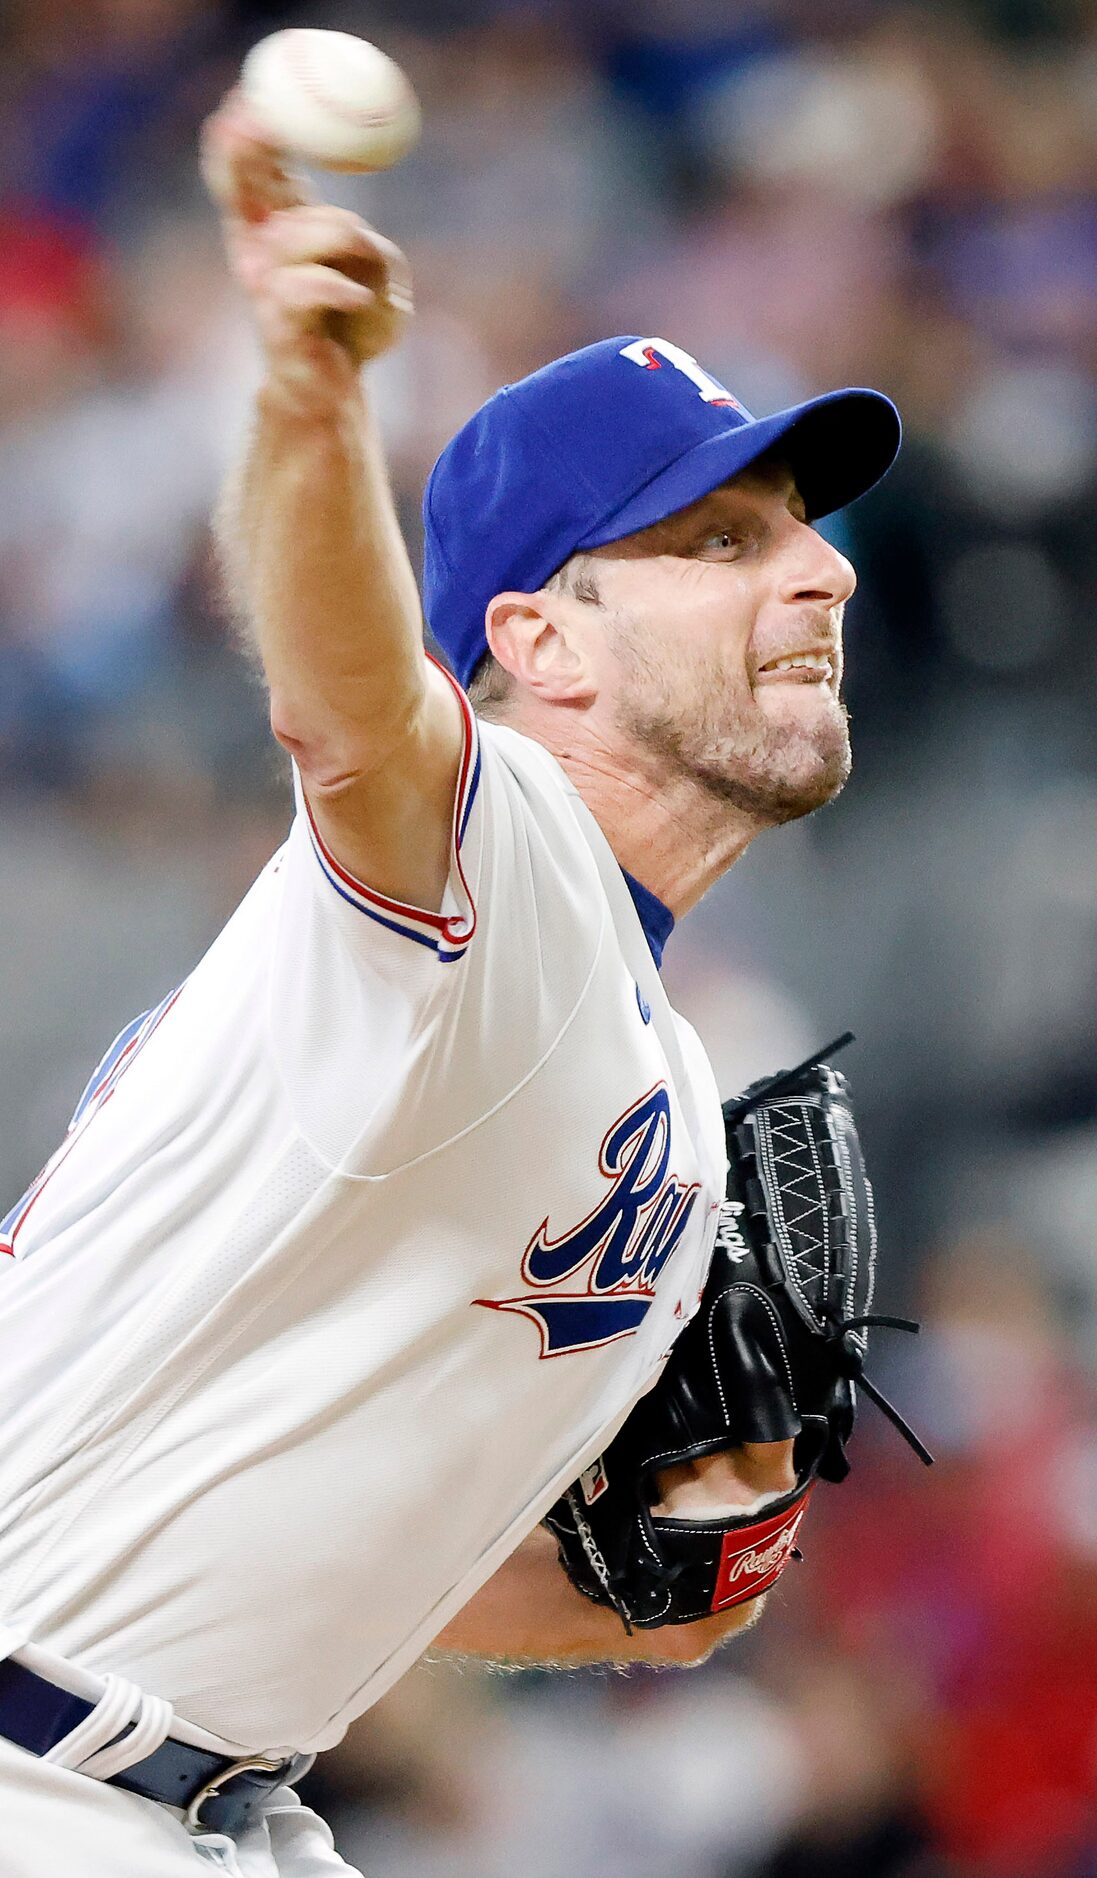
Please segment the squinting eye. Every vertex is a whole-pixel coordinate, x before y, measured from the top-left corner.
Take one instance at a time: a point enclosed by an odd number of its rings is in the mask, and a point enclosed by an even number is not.
[[[709,551],[714,548],[719,551],[728,551],[736,545],[736,540],[727,529],[711,533],[702,544],[704,551]]]

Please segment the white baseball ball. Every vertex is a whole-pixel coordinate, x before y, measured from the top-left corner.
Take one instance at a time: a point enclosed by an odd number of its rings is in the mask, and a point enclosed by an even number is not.
[[[245,57],[240,82],[245,100],[266,134],[282,149],[326,169],[357,172],[384,170],[396,164],[415,144],[420,130],[420,108],[408,80],[395,62],[367,40],[344,32],[301,28],[278,31],[261,40]]]

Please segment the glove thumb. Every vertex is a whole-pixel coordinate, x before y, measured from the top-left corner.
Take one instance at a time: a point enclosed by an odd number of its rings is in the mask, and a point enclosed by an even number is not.
[[[802,1431],[784,1335],[776,1309],[763,1289],[729,1275],[727,1284],[716,1287],[676,1343],[660,1382],[660,1404],[664,1433],[681,1431],[681,1447],[693,1453],[751,1442],[773,1442],[794,1439]],[[712,1438],[699,1444],[697,1429],[712,1429]],[[674,1448],[673,1434],[664,1446]]]

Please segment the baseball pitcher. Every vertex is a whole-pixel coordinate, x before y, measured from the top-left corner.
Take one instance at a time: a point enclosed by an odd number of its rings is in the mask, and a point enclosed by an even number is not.
[[[122,1033],[95,1071],[57,1153],[0,1224],[0,1869],[10,1878],[192,1878],[211,1867],[244,1878],[315,1878],[347,1870],[292,1782],[431,1645],[531,1661],[695,1661],[752,1618],[789,1555],[815,1478],[840,1478],[871,1302],[871,1207],[841,1078],[814,1067],[723,1112],[699,1039],[669,1007],[657,969],[670,928],[762,831],[808,813],[842,788],[850,761],[842,682],[842,617],[855,574],[812,525],[881,477],[899,445],[896,411],[875,391],[838,391],[757,421],[689,355],[660,337],[622,336],[588,346],[494,395],[443,452],[427,485],[422,603],[394,513],[362,365],[399,342],[412,307],[404,257],[349,212],[309,201],[232,95],[207,128],[206,165],[232,269],[255,313],[266,363],[249,445],[218,518],[226,578],[266,673],[273,733],[291,758],[297,810],[287,839],[188,979]],[[424,653],[423,611],[450,669]]]

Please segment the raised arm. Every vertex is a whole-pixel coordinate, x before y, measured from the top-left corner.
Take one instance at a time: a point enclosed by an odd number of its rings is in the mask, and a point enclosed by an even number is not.
[[[410,275],[401,252],[348,211],[312,202],[256,130],[237,94],[231,94],[205,127],[205,176],[221,212],[229,265],[251,301],[266,367],[247,452],[226,487],[218,519],[219,546],[231,594],[255,642],[269,685],[272,729],[296,760],[320,835],[344,867],[375,890],[436,911],[448,873],[450,820],[463,740],[461,709],[449,681],[425,658],[416,585],[399,528],[361,367],[397,341],[411,313]]]

